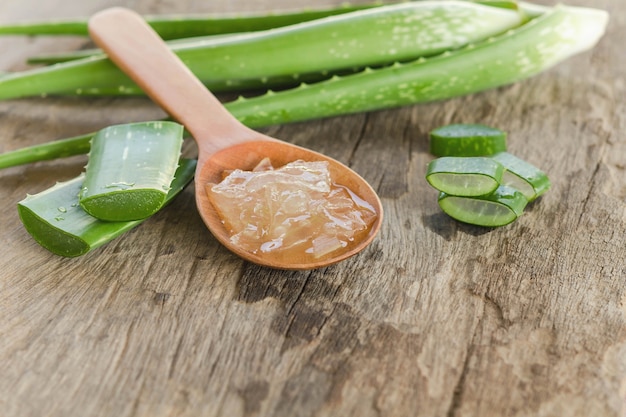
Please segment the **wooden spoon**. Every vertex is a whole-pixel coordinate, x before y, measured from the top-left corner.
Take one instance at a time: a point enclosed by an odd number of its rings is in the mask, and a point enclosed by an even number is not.
[[[195,76],[141,17],[133,11],[122,8],[111,8],[95,14],[89,21],[89,30],[93,41],[104,50],[115,64],[128,75],[157,103],[191,132],[198,145],[198,165],[195,177],[196,204],[201,217],[214,236],[225,246],[240,257],[258,264],[281,269],[309,269],[323,267],[343,260],[361,251],[373,240],[381,225],[383,213],[380,200],[368,183],[352,170],[335,160],[323,155],[270,137],[249,129],[232,116],[215,97]],[[306,161],[328,161],[332,179],[335,183],[349,188],[376,210],[378,216],[370,229],[349,245],[326,258],[309,260],[304,253],[302,258],[279,259],[262,253],[254,254],[235,245],[230,241],[230,234],[209,200],[205,184],[221,182],[223,171],[235,169],[251,170],[263,157],[269,157],[275,167],[300,159]]]

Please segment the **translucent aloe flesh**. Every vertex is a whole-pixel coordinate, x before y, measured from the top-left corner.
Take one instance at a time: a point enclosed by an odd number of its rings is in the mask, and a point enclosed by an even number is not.
[[[507,152],[495,154],[492,158],[502,164],[506,170],[503,176],[503,184],[508,185],[521,191],[529,201],[533,201],[547,191],[550,187],[551,183],[548,177],[543,171],[531,164]]]
[[[480,196],[488,194],[492,192],[500,185],[504,171],[504,167],[500,163],[493,159],[486,157],[441,157],[430,162],[427,169],[426,178],[430,185],[436,189],[449,195],[462,196]]]
[[[57,184],[49,189],[35,195],[30,195],[18,204],[18,211],[21,220],[29,234],[43,247],[60,256],[73,257],[83,255],[107,243],[145,221],[141,220],[122,222],[108,222],[99,220],[86,213],[80,206],[78,200],[78,194],[82,186],[84,174],[80,176],[72,180]],[[171,201],[193,178],[196,165],[195,160],[181,160],[165,202]]]
[[[467,197],[451,196],[444,193],[440,194],[438,201],[442,210],[451,217],[462,222],[485,227],[500,227],[511,223],[521,216],[528,202],[522,193],[508,186],[501,185],[492,193],[484,196],[476,197]]]
[[[129,221],[145,218],[156,212],[164,203],[177,167],[182,145],[183,126],[173,122],[146,122],[112,126],[99,131],[93,138],[84,180],[79,197],[80,204],[87,213],[99,219],[109,221]]]
[[[525,19],[519,11],[464,1],[420,1],[372,8],[320,19],[266,31],[179,44],[171,47],[194,73],[214,92],[268,87],[283,86],[288,81],[292,84],[301,76],[316,74],[321,78],[329,72],[349,70],[356,67],[378,66],[430,56],[480,41],[520,25]],[[99,88],[109,91],[116,89],[122,93],[137,87],[105,57],[94,57],[8,75],[0,79],[0,99],[88,90],[94,95]]]

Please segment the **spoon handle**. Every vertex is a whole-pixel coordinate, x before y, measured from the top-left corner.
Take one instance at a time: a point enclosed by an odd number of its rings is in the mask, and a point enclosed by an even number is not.
[[[113,62],[144,90],[147,95],[174,118],[184,125],[193,135],[199,147],[198,166],[201,167],[206,159],[215,152],[254,136],[254,132],[247,128],[231,115],[218,100],[171,50],[142,17],[133,11],[118,6],[94,14],[89,21],[89,31],[93,41],[105,51]]]

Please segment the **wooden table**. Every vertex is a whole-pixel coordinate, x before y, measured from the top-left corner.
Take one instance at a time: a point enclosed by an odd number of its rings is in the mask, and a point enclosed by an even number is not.
[[[489,92],[443,102],[264,129],[269,134],[328,154],[349,164],[375,186],[382,198],[387,215],[380,236],[365,252],[336,266],[305,272],[283,272],[245,263],[227,251],[209,234],[195,210],[192,186],[169,207],[126,235],[81,258],[63,259],[39,247],[21,226],[15,207],[24,196],[78,175],[87,160],[81,156],[0,171],[0,416],[431,416],[617,416],[626,413],[626,110],[625,61],[626,12],[620,0],[571,0],[569,4],[594,6],[611,11],[609,31],[594,50],[577,56],[532,79]],[[554,186],[514,224],[493,231],[461,224],[443,215],[423,175],[429,159],[427,131],[450,122],[481,122],[509,131],[509,151],[547,170]],[[145,98],[117,99],[36,98],[0,102],[0,152],[92,131],[112,124],[161,118],[165,114]],[[144,13],[263,11],[304,7],[308,0],[220,1],[94,0],[4,0],[0,6],[1,22],[85,16],[107,6],[124,4]],[[84,38],[0,38],[0,71],[25,69],[24,58],[37,53],[69,50],[87,46]],[[338,4],[340,0],[323,0],[315,6]]]

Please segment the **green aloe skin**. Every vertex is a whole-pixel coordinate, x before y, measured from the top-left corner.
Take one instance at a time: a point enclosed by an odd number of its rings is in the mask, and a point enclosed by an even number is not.
[[[41,161],[50,160],[65,157],[88,154],[91,147],[91,140],[96,133],[92,133],[44,143],[31,146],[0,154],[0,169]]]
[[[533,201],[547,191],[550,187],[551,183],[548,177],[543,171],[531,164],[507,152],[502,152],[492,156],[493,159],[503,165],[505,169],[502,182],[503,184],[508,185],[521,191],[529,201]]]
[[[506,142],[507,134],[501,130],[480,124],[451,124],[435,129],[430,132],[430,153],[436,156],[443,157],[448,156],[467,157],[492,155],[496,153],[506,151]]]
[[[72,180],[57,184],[49,189],[37,194],[28,196],[18,204],[18,213],[25,228],[28,232],[41,246],[58,255],[68,257],[74,257],[83,255],[107,243],[146,220],[109,222],[97,219],[84,211],[79,205],[78,196],[83,184],[84,174],[80,176]],[[181,159],[179,166],[166,198],[166,203],[178,195],[193,178],[196,166],[196,160]]]
[[[255,31],[271,29],[326,17],[379,6],[379,3],[369,5],[342,5],[337,7],[303,11],[292,13],[277,13],[241,16],[179,15],[155,16],[145,16],[146,20],[163,39],[174,39]],[[27,22],[11,25],[0,26],[0,35],[69,35],[88,36],[88,25],[86,19],[80,20],[64,20],[45,22]]]
[[[112,126],[99,131],[93,138],[84,180],[79,195],[79,203],[87,213],[99,219],[109,221],[129,221],[145,218],[156,212],[164,204],[177,167],[181,151],[183,127],[177,123],[160,121]]]
[[[608,15],[603,11],[562,6],[556,6],[541,16],[503,35],[456,51],[444,53],[429,59],[422,59],[379,69],[368,69],[358,74],[342,77],[336,76],[330,80],[248,99],[242,99],[226,104],[227,109],[246,125],[253,127],[307,120],[344,114],[376,110],[447,99],[490,89],[513,83],[540,73],[569,57],[593,46],[605,31]]]

